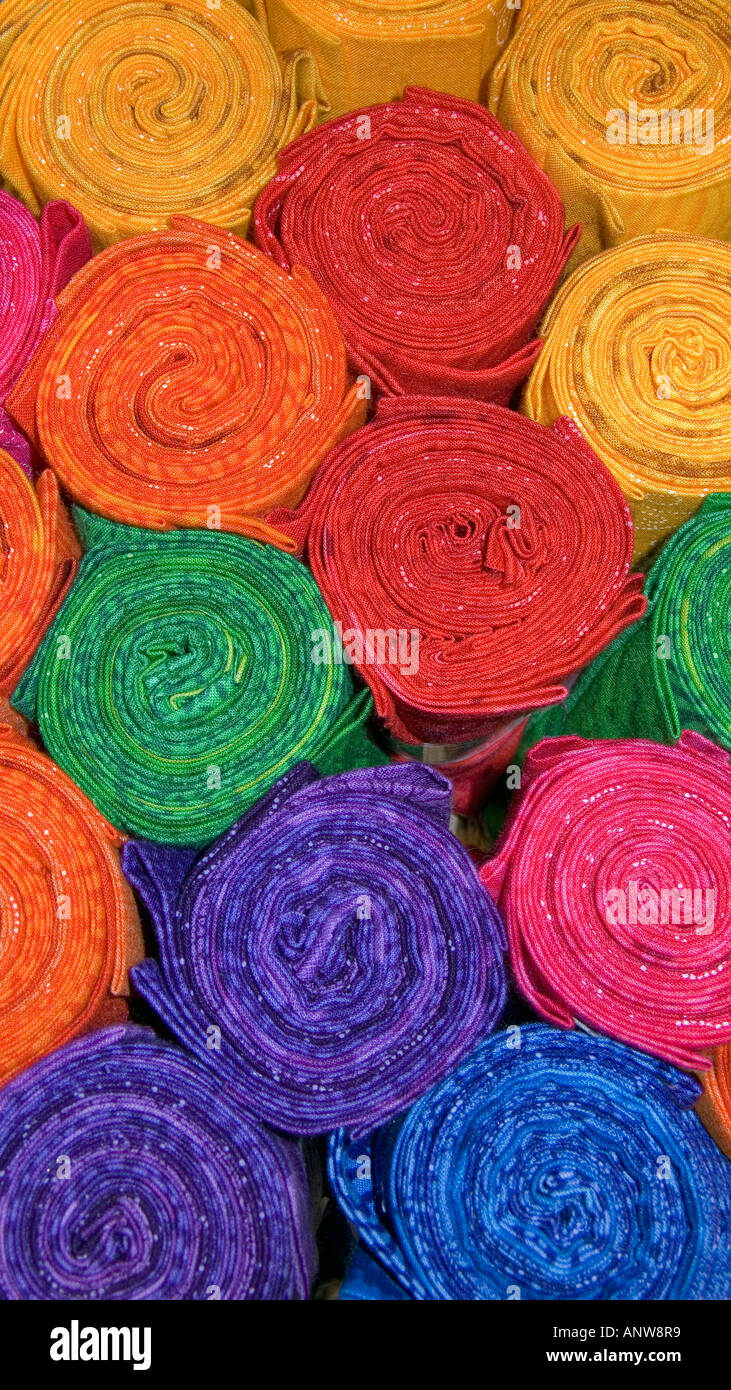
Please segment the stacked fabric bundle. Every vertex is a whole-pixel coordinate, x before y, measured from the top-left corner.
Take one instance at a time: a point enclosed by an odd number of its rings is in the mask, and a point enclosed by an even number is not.
[[[329,614],[310,574],[298,561],[276,549],[235,536],[185,530],[162,534],[119,525],[76,511],[77,527],[87,550],[72,589],[14,695],[15,708],[38,723],[46,748],[114,825],[127,832],[173,845],[205,845],[230,826],[286,769],[307,756],[325,772],[381,759],[362,731],[371,702],[365,693],[356,695],[345,665],[312,661],[309,633],[329,625]]]
[[[414,743],[444,743],[490,737],[521,713],[562,699],[566,680],[645,609],[641,576],[628,577],[632,540],[631,520],[620,491],[573,424],[563,419],[549,430],[504,409],[475,401],[417,397],[381,400],[374,421],[337,446],[320,470],[301,508],[293,517],[277,512],[269,520],[292,534],[304,551],[349,653],[372,689],[377,711],[395,738]],[[354,640],[370,631],[390,637],[383,649]]]
[[[357,112],[302,137],[281,154],[278,173],[257,200],[253,222],[256,243],[286,269],[305,265],[328,296],[344,335],[351,363],[378,391],[473,396],[505,405],[534,362],[541,344],[530,339],[577,238],[578,226],[566,234],[560,197],[519,143],[478,105],[417,88],[405,90],[403,100]]]
[[[0,900],[3,910],[2,967],[0,974],[0,1084],[53,1048],[97,1025],[127,1015],[123,996],[128,993],[128,970],[143,954],[139,922],[131,893],[120,871],[118,851],[121,840],[69,778],[21,734],[0,723]]]
[[[13,455],[27,473],[31,474],[33,462],[29,443],[17,430],[5,412],[5,399],[55,316],[54,298],[91,255],[91,242],[81,216],[65,201],[50,202],[42,211],[39,224],[19,201],[0,190],[0,447]]]
[[[0,1092],[0,1245],[0,1297],[13,1300],[186,1299],[306,1299],[316,1268],[305,1166],[297,1147],[247,1118],[237,1091],[222,1091],[202,1066],[147,1030],[130,1025],[110,1029],[74,1043],[36,1065]]]
[[[666,233],[642,238],[595,258],[575,272],[555,298],[542,326],[545,347],[525,391],[523,410],[546,425],[565,413],[575,420],[598,455],[609,468],[631,504],[635,530],[635,556],[641,558],[691,515],[707,493],[731,491],[731,247],[725,243]]]
[[[370,103],[389,101],[400,96],[404,88],[417,82],[475,101],[481,97],[484,77],[510,33],[515,5],[504,0],[267,0],[268,23],[274,44],[281,49],[306,46],[314,55],[323,81],[331,115],[338,116]]]
[[[221,839],[200,856],[133,841],[124,846],[124,871],[153,914],[160,952],[160,965],[150,959],[134,970],[134,984],[176,1035],[226,1082],[240,1083],[248,1109],[280,1130],[302,1135],[323,1133],[340,1125],[363,1132],[399,1113],[446,1073],[494,1026],[504,1004],[503,927],[491,901],[482,890],[467,852],[449,832],[450,786],[439,774],[423,767],[361,769],[323,780],[305,763],[283,778]]]
[[[218,226],[245,234],[254,198],[275,171],[277,151],[312,125],[321,106],[319,82],[311,56],[301,50],[278,59],[259,21],[265,20],[263,0],[128,0],[122,7],[114,0],[66,0],[61,14],[53,0],[4,0],[0,54],[0,172],[35,213],[50,199],[68,197],[81,211],[98,246],[163,226],[173,213],[195,214]]]
[[[731,1002],[727,983],[731,966],[731,778],[728,753],[694,732],[685,732],[674,749],[641,740],[593,741],[571,738],[545,740],[531,751],[524,766],[523,781],[496,854],[480,871],[480,879],[499,904],[507,926],[512,969],[519,989],[543,1018],[567,1028],[577,1020],[687,1069],[708,1069],[708,1049],[731,1040]]]
[[[349,389],[343,341],[329,305],[306,271],[296,268],[290,276],[240,238],[189,218],[174,217],[168,230],[129,240],[96,256],[59,299],[60,316],[9,399],[9,408],[77,501],[112,519],[146,527],[202,526],[279,539],[260,519],[273,506],[296,504],[327,450],[362,419],[364,406],[355,387]]]
[[[726,1045],[713,1050],[711,1069],[703,1074],[703,1095],[699,1098],[696,1108],[699,1115],[721,1149],[731,1158],[731,1045]]]
[[[582,236],[576,257],[585,256],[634,236],[664,228],[706,236],[731,238],[731,7],[728,0],[522,0],[513,38],[491,70],[488,107],[508,129],[513,130],[559,190],[570,220],[582,223]]]
[[[358,1260],[341,1296],[352,1298],[587,1300],[725,1299],[731,1295],[731,1170],[690,1109],[699,1087],[672,1068],[607,1039],[561,1034],[542,1025],[531,1025],[495,1034],[396,1123],[364,1140],[335,1135],[331,1147],[331,1177],[340,1203],[374,1260]]]
[[[731,653],[728,640],[728,616],[731,599],[731,495],[713,495],[706,498],[698,512],[664,546],[645,583],[649,613],[608,647],[581,676],[565,702],[533,716],[523,737],[523,752],[545,737],[570,734],[593,738],[641,737],[674,744],[683,729],[694,729],[731,750]]]
[[[69,520],[60,502],[55,477],[49,470],[43,472],[34,488],[13,458],[0,449],[0,593],[0,696],[11,694],[72,581],[80,551]]]

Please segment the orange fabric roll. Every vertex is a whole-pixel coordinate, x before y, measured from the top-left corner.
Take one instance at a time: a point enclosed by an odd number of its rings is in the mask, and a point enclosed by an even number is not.
[[[704,1089],[703,1093],[696,1105],[697,1113],[721,1149],[731,1158],[731,1043],[717,1047],[712,1054],[712,1065],[710,1070],[700,1076]]]
[[[358,387],[350,385],[343,339],[326,298],[306,269],[281,270],[269,257],[236,236],[190,218],[175,217],[169,229],[121,242],[96,256],[58,297],[59,317],[7,400],[7,409],[43,453],[68,492],[80,504],[114,521],[162,530],[174,527],[207,527],[240,533],[293,548],[263,517],[271,508],[296,505],[327,451],[363,419],[366,407]]]
[[[0,449],[0,696],[11,694],[67,591],[76,569],[80,548],[70,522],[60,501],[56,480],[50,470],[45,471],[33,486],[12,456]]]
[[[144,955],[139,919],[130,890],[120,871],[118,852],[123,838],[106,822],[73,782],[26,738],[7,725],[0,726],[0,914],[7,925],[0,939],[0,1084],[43,1055],[89,1029],[123,1018],[127,1012],[123,996],[128,993],[128,969]]]

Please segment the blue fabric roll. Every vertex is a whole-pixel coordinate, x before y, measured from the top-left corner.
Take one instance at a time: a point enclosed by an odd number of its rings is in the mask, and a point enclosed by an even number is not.
[[[531,1024],[494,1033],[444,1081],[430,1090],[408,1112],[364,1140],[336,1132],[330,1143],[330,1175],[339,1203],[379,1267],[413,1299],[572,1300],[724,1299],[731,1296],[731,1167],[690,1109],[700,1092],[696,1081],[668,1064],[608,1039]],[[341,1295],[346,1298],[382,1298],[384,1285],[363,1260],[353,1259]]]

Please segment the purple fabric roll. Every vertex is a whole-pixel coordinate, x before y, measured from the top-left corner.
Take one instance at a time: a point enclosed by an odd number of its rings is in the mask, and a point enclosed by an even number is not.
[[[148,959],[131,973],[135,986],[179,1038],[223,1077],[240,1082],[252,1112],[281,1130],[307,1135],[342,1127],[361,1133],[399,1113],[451,1070],[494,1026],[504,1005],[503,928],[495,906],[480,885],[468,853],[449,832],[451,784],[432,769],[417,765],[363,769],[324,779],[303,762],[283,779],[203,855],[132,841],[123,848],[123,868],[153,914],[159,943],[160,964]]]
[[[125,1025],[93,1033],[49,1055],[0,1090],[0,1297],[11,1300],[306,1299],[317,1268],[305,1168],[299,1148],[246,1117],[237,1093],[221,1089],[213,1075],[176,1046],[156,1038],[151,1030]]]
[[[33,476],[33,447],[5,412],[4,401],[57,313],[55,298],[73,275],[91,257],[92,249],[88,231],[79,212],[61,199],[45,205],[39,223],[17,199],[0,190],[0,447],[13,456],[27,474]]]

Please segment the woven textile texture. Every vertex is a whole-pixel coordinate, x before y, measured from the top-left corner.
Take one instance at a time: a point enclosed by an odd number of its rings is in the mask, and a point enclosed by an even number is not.
[[[239,1079],[248,1109],[280,1130],[302,1135],[323,1133],[341,1125],[364,1132],[401,1111],[446,1073],[493,1027],[504,1005],[503,927],[466,851],[449,832],[451,790],[448,781],[424,766],[362,769],[322,780],[310,765],[302,764],[274,786],[230,832],[200,856],[133,841],[125,847],[123,869],[153,914],[161,961],[146,960],[134,973],[135,985],[175,1034],[228,1081]]]
[[[61,1049],[0,1091],[0,1166],[4,1172],[0,1201],[0,1297],[13,1300],[306,1299],[316,1268],[305,1167],[299,1149],[246,1117],[235,1089],[220,1090],[204,1067],[146,1029],[130,1025],[110,1028]]]
[[[564,419],[548,430],[504,409],[476,401],[413,397],[380,401],[374,421],[339,445],[324,463],[297,514],[272,513],[271,523],[289,531],[302,547],[344,641],[373,692],[377,712],[395,736],[406,741],[441,743],[488,737],[517,714],[559,700],[566,692],[565,679],[588,661],[628,623],[645,611],[641,575],[627,577],[632,545],[631,518],[620,491],[573,424]],[[354,637],[377,631],[410,636],[410,645],[366,648],[362,664]]]
[[[728,0],[522,0],[512,39],[491,71],[487,105],[503,124],[517,135],[561,193],[569,222],[583,226],[575,260],[660,228],[720,238],[731,238],[731,5]]]
[[[347,666],[338,663],[318,664],[311,659],[310,631],[330,625],[329,614],[310,574],[302,564],[277,549],[238,537],[205,531],[178,531],[165,534],[119,526],[76,510],[77,527],[87,550],[69,595],[12,698],[16,709],[38,723],[47,750],[120,830],[164,843],[204,846],[226,829],[288,768],[306,756],[326,771],[384,759],[364,735],[363,724],[371,706],[367,691],[356,696]]]
[[[115,520],[156,529],[200,525],[282,541],[260,518],[273,506],[295,506],[327,450],[363,419],[365,406],[356,387],[349,387],[344,345],[330,306],[306,270],[297,268],[289,275],[240,238],[189,218],[175,217],[169,230],[131,239],[96,256],[59,299],[60,316],[9,399],[9,407],[77,502]]]
[[[731,1045],[726,1044],[713,1051],[711,1069],[702,1075],[703,1095],[699,1098],[696,1108],[703,1122],[721,1149],[731,1158]]]
[[[731,496],[714,494],[705,499],[698,512],[665,544],[646,581],[647,616],[620,636],[584,671],[564,703],[532,716],[522,740],[521,756],[540,739],[569,733],[589,738],[639,737],[674,744],[683,729],[694,729],[731,750],[731,649],[729,643],[728,615],[731,602]]]
[[[261,24],[263,0],[175,0],[175,5],[162,0],[66,0],[61,8],[52,0],[5,0],[0,42],[0,173],[35,213],[51,198],[68,198],[82,211],[97,247],[162,226],[173,213],[196,214],[211,223],[245,234],[253,200],[275,171],[277,150],[312,126],[323,104],[313,58],[302,50],[277,57]]]
[[[80,550],[69,519],[60,501],[55,477],[49,470],[43,471],[34,487],[11,455],[0,449],[0,695],[11,694],[65,594],[76,570]]]
[[[119,868],[119,837],[69,778],[29,741],[9,726],[0,723],[0,899],[9,924],[4,933],[0,987],[0,1084],[47,1052],[92,1027],[127,1015],[124,997],[129,991],[128,970],[143,954],[140,926],[133,898]]]
[[[474,396],[506,405],[540,351],[534,332],[580,229],[565,233],[561,199],[518,141],[480,106],[414,87],[400,101],[353,113],[302,137],[281,154],[278,173],[259,197],[254,212],[254,238],[282,267],[305,265],[328,296],[345,337],[350,363],[381,392]]]
[[[276,48],[305,47],[313,53],[321,75],[331,116],[338,116],[375,102],[385,102],[400,97],[404,89],[416,82],[476,102],[484,92],[484,78],[511,32],[513,13],[504,0],[394,0],[318,0],[266,0],[269,29]]]
[[[591,260],[572,275],[554,300],[541,329],[546,343],[525,390],[522,407],[526,414],[547,424],[562,414],[570,414],[619,483],[631,507],[635,531],[635,559],[642,559],[695,511],[706,493],[731,491],[731,245],[684,235],[661,234],[639,239]]]
[[[0,190],[0,447],[13,455],[28,474],[32,475],[35,461],[28,441],[17,429],[4,410],[4,400],[55,316],[54,298],[73,275],[91,255],[91,242],[84,223],[74,208],[64,201],[51,202],[44,207],[39,223],[18,200]]]
[[[531,750],[524,765],[521,791],[515,798],[495,857],[482,865],[480,878],[499,905],[507,926],[511,966],[518,988],[541,1016],[566,1028],[579,1021],[687,1069],[707,1070],[709,1048],[731,1040],[731,1015],[727,982],[731,959],[731,782],[728,753],[694,732],[685,731],[674,749],[642,740],[593,741],[571,738],[547,739]]]
[[[691,1107],[699,1089],[695,1081],[667,1065],[610,1040],[530,1025],[495,1033],[400,1120],[364,1140],[349,1141],[343,1131],[332,1137],[330,1172],[339,1202],[373,1260],[355,1263],[340,1296],[348,1298],[412,1297],[417,1299],[626,1300],[725,1299],[731,1291],[731,1167],[706,1134]]]

